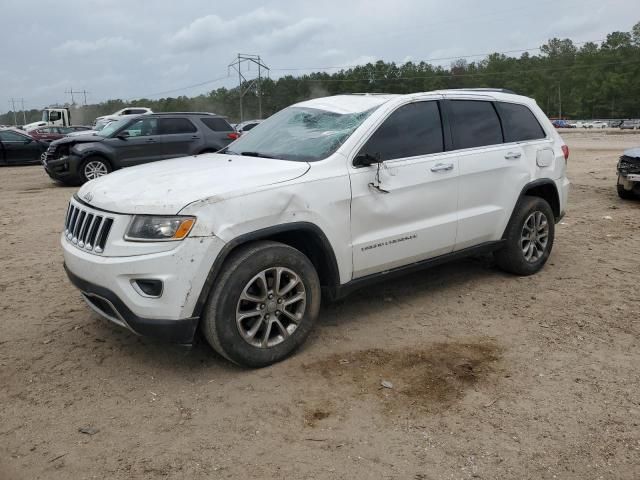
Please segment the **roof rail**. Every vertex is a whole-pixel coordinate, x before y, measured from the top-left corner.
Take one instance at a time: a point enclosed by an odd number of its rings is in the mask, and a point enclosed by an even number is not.
[[[497,92],[511,94],[515,94],[517,93],[509,89],[499,88],[459,88],[457,89],[450,89],[453,90],[467,91],[486,92]]]

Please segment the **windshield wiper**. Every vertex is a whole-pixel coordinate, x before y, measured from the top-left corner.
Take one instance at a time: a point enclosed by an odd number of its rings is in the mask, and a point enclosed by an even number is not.
[[[275,157],[258,152],[244,151],[239,153],[241,154],[239,155],[246,156],[250,156],[264,158],[275,158]]]

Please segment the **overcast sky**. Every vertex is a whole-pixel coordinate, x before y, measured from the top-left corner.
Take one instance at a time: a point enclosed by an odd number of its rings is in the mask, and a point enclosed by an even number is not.
[[[41,108],[52,103],[69,101],[68,89],[89,91],[88,102],[93,103],[112,98],[128,98],[194,95],[222,86],[232,86],[238,82],[235,76],[194,88],[180,88],[227,75],[227,66],[238,52],[260,54],[274,78],[287,73],[305,73],[301,70],[282,70],[359,64],[380,59],[399,62],[532,48],[555,36],[581,41],[600,40],[614,30],[628,31],[640,18],[640,0],[494,0],[487,2],[472,0],[364,0],[264,1],[219,2],[212,0],[39,0],[35,2],[20,0],[2,0],[0,41],[0,112],[10,110],[10,98],[24,98],[27,108]],[[449,59],[434,63],[449,65]]]

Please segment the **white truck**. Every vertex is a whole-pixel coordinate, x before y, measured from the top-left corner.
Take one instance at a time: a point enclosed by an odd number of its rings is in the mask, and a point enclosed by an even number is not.
[[[31,123],[23,126],[22,128],[26,131],[45,126],[72,126],[70,109],[66,107],[49,107],[42,110],[42,117],[40,121]]]
[[[320,301],[339,298],[374,281],[472,254],[492,252],[499,267],[520,276],[539,272],[550,255],[554,239],[554,226],[565,213],[569,184],[565,171],[569,149],[533,99],[501,91],[442,90],[405,95],[341,95],[302,102],[280,111],[219,152],[124,169],[85,184],[70,200],[61,238],[66,272],[91,308],[108,319],[135,332],[189,345],[199,329],[215,350],[233,362],[250,367],[262,367],[285,358],[306,340],[319,313]]]

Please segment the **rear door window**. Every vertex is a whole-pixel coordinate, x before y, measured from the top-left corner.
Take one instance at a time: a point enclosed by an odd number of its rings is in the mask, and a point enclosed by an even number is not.
[[[376,131],[360,151],[360,155],[367,154],[378,158],[382,161],[424,155],[441,152],[444,150],[443,132],[438,102],[434,101],[426,101],[408,104],[401,107],[392,113]]]
[[[220,132],[226,132],[233,131],[233,127],[225,120],[222,118],[211,117],[213,118],[203,118],[199,119],[203,122],[203,124],[213,131]]]
[[[503,102],[498,102],[497,105],[502,121],[504,132],[505,142],[515,142],[545,138],[546,134],[535,116],[527,106]]]
[[[197,131],[196,127],[195,127],[191,121],[185,118],[160,118],[158,121],[158,129],[160,135],[176,134],[193,133]]]
[[[503,143],[503,136],[500,121],[496,111],[492,103],[488,101],[474,100],[452,100],[448,102],[451,116],[451,124],[454,148],[461,149],[479,147],[499,144]]]

